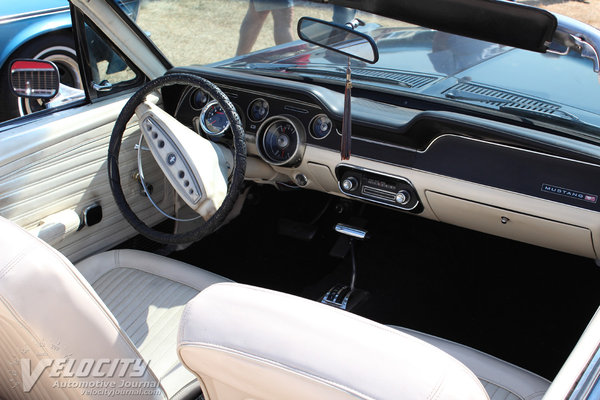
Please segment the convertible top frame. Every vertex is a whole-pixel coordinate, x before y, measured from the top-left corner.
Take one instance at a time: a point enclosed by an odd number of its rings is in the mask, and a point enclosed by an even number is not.
[[[383,15],[410,23],[450,33],[537,52],[544,53],[552,41],[558,24],[557,19],[553,14],[545,10],[509,1],[497,0],[421,0],[417,2],[409,0],[315,0],[316,2],[327,3],[358,9],[377,14]]]

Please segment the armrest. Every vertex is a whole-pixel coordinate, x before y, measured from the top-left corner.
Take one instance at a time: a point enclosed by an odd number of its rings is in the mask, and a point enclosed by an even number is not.
[[[421,340],[369,320],[319,303],[282,293],[234,283],[220,283],[207,288],[188,303],[182,317],[178,340],[178,351],[183,364],[200,378],[206,396],[209,400],[258,398],[263,399],[299,399],[316,398],[339,399],[488,399],[485,389],[470,370],[454,358]]]
[[[53,214],[40,221],[38,225],[28,230],[32,235],[36,236],[51,245],[55,245],[72,233],[78,230],[81,222],[78,214],[73,210],[63,210],[63,211]]]

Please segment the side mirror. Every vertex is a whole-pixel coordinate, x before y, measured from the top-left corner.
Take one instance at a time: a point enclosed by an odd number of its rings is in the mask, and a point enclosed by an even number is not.
[[[369,36],[361,32],[354,30],[347,26],[343,26],[313,18],[307,17],[302,17],[298,23],[298,34],[300,38],[305,41],[345,55],[350,57],[370,63],[376,63],[379,58],[377,46],[373,39]]]
[[[17,59],[10,64],[9,73],[10,90],[17,96],[26,98],[47,99],[51,99],[57,95],[59,90],[59,82],[60,80],[58,68],[54,63],[47,61],[31,59]]]

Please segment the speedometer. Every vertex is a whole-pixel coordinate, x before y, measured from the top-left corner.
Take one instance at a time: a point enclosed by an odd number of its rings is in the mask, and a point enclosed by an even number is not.
[[[223,135],[230,125],[229,121],[223,110],[217,101],[213,100],[205,105],[200,116],[200,125],[203,131],[209,136],[216,137]]]
[[[304,146],[303,141],[305,137],[304,130],[299,122],[295,118],[291,117],[278,116],[266,121],[259,133],[257,142],[260,155],[268,162],[274,165],[285,165],[292,164],[300,160],[301,156],[301,151]]]

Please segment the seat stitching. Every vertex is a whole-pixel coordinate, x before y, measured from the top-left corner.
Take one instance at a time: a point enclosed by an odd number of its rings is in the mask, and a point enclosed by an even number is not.
[[[118,334],[125,342],[130,351],[144,361],[144,359],[128,337],[119,326],[114,316],[106,306],[95,291],[91,288],[91,284],[85,280],[80,279],[82,276],[75,272],[76,269],[64,256],[51,246],[42,240],[34,240],[37,245],[44,248],[55,261],[58,264],[69,274],[80,288],[99,309],[102,314],[116,330]],[[159,380],[151,369],[151,368],[146,369],[150,375],[158,384],[162,393],[166,398],[166,393]],[[5,272],[3,269],[3,273],[0,279],[4,277]],[[29,239],[35,239],[32,235]],[[20,259],[25,255],[24,251]]]
[[[506,391],[513,394],[518,398],[522,400],[525,400],[525,398],[519,394],[514,390],[504,386],[504,385],[494,382],[484,378],[479,378],[479,380],[486,382],[498,388],[504,389]],[[546,392],[541,392],[544,393]]]
[[[169,329],[169,333],[173,333],[178,324],[174,323],[170,323],[174,320],[180,320],[180,316],[176,315],[176,313],[172,313],[166,316],[168,317],[164,319],[163,325],[160,329],[161,333],[164,330],[165,326]],[[152,348],[152,353],[158,353],[158,350],[161,349],[163,344],[172,338],[168,335],[163,335],[163,339],[158,344],[154,344],[154,348]],[[161,354],[166,353],[164,348]],[[150,349],[147,350],[150,351]]]
[[[3,279],[6,274],[13,268],[23,259],[27,252],[23,251],[22,252],[18,254],[10,261],[0,270],[0,279]]]
[[[538,391],[533,393],[532,393],[525,398],[527,399],[531,399],[537,397],[542,396],[547,392],[545,391]]]
[[[161,296],[166,296],[172,291],[177,289],[176,282],[170,282],[167,287],[161,290],[161,292],[152,294],[155,296],[150,299],[149,303],[156,302],[161,299]],[[131,332],[130,336],[133,337],[139,330],[143,324]],[[142,315],[138,315],[134,322],[139,321]],[[168,311],[167,309],[161,311],[161,314],[156,315],[161,315]],[[133,323],[129,325],[130,330],[134,325]],[[150,297],[150,292],[149,294],[146,298]],[[141,306],[141,302],[137,305]]]
[[[181,311],[172,312],[168,312],[174,309],[169,310],[165,309],[159,314],[155,313],[153,316],[158,322],[152,326],[154,330],[159,332],[164,330],[166,325],[167,328],[171,328],[171,332],[174,331],[173,327],[178,326],[181,320],[181,315],[183,314],[183,310],[184,304],[178,306],[181,307]],[[155,343],[154,348],[151,349],[154,354],[157,350],[157,346]],[[163,315],[166,314],[166,317],[157,318],[156,319],[157,315]],[[173,323],[173,320],[175,320],[176,323]],[[150,349],[147,350],[150,351]]]
[[[417,344],[431,346],[436,349],[438,348],[422,340],[408,334],[375,322],[348,312],[330,307],[330,311],[338,313],[343,313],[344,316],[359,323],[368,325],[380,331],[390,333],[395,335],[402,334],[399,335]],[[224,282],[218,284],[220,285],[232,287],[241,286],[255,292],[266,293],[273,293],[275,296],[289,299],[290,295],[285,294],[269,290],[232,282]],[[449,355],[448,356],[455,360],[463,370],[467,371],[476,378],[472,371],[459,361]],[[209,287],[204,290],[216,290]],[[315,302],[314,306],[321,304]],[[478,377],[476,381],[479,381]]]
[[[341,389],[348,393],[359,396],[367,400],[375,400],[374,398],[356,389],[351,388],[345,385],[328,380],[295,367],[285,365],[276,361],[265,358],[240,351],[224,346],[207,342],[199,343],[184,342],[180,343],[179,347],[187,346],[210,349],[218,349],[228,353],[234,354],[264,362],[281,368],[282,369],[291,371],[304,376],[309,377],[317,381],[324,382],[335,388]]]
[[[441,376],[437,383],[432,389],[429,395],[428,394],[428,399],[433,400],[439,397],[440,393],[440,390],[445,380],[445,376]]]
[[[523,368],[513,364],[507,362],[492,355],[483,352],[477,349],[469,347],[463,344],[455,342],[445,339],[434,336],[427,333],[415,331],[411,329],[402,327],[401,328],[411,331],[417,332],[425,336],[454,344],[459,347],[469,350],[471,350],[481,355],[489,357],[496,360],[501,363],[508,364],[521,371],[531,375],[535,376],[544,380],[549,383],[548,380]],[[402,332],[411,336],[410,333],[405,332],[401,330],[400,332]],[[415,339],[422,340],[417,338]]]
[[[97,286],[93,288],[97,291],[100,296],[100,291],[103,291],[101,296],[107,305],[112,305],[108,308],[114,313],[113,309],[120,303],[114,304],[115,301],[118,301],[119,296],[112,296],[118,288],[122,287],[123,283],[128,277],[129,275],[133,274],[133,270],[129,271],[125,271],[121,274],[115,273],[112,274],[106,273],[96,282]],[[118,290],[119,295],[124,290]],[[103,284],[104,289],[100,288]],[[116,284],[113,282],[119,280]]]
[[[151,276],[141,276],[134,288],[136,292],[130,292],[126,295],[122,295],[117,297],[119,301],[118,305],[121,306],[118,314],[126,331],[132,327],[140,318],[139,309],[153,300],[153,293],[147,289],[150,287],[153,281],[158,280],[158,278],[150,275]],[[127,285],[131,285],[133,282],[126,282]]]
[[[150,274],[145,273],[142,275],[139,271],[127,268],[130,271],[132,276],[128,276],[129,279],[120,283],[120,286],[131,286],[135,291],[130,290],[128,293],[124,294],[125,290],[120,290],[118,296],[115,297],[119,301],[115,308],[115,312],[118,305],[118,313],[124,323],[129,319],[132,314],[136,314],[131,322],[130,320],[130,325],[134,323],[139,317],[136,313],[142,305],[151,303],[154,299],[154,293],[150,289],[154,281],[158,282],[159,278]]]

